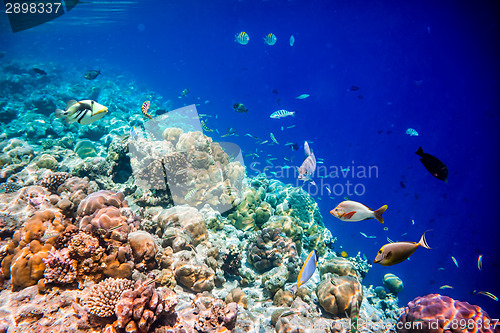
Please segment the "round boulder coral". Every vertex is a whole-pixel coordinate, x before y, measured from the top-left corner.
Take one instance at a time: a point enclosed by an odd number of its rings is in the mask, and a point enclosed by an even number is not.
[[[361,285],[356,278],[349,276],[339,276],[329,273],[324,276],[316,291],[320,305],[329,313],[342,316],[347,313],[350,317],[353,304],[356,302],[359,310],[363,298]]]
[[[500,325],[494,325],[494,323],[485,311],[478,306],[469,304],[470,303],[455,300],[447,296],[436,294],[429,294],[429,295],[418,297],[408,303],[403,314],[396,325],[399,333],[432,333],[473,331],[479,333],[500,333]]]

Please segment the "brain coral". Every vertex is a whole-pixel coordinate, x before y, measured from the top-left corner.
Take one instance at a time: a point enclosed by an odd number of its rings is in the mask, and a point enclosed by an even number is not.
[[[107,278],[107,279],[91,286],[82,291],[80,299],[80,304],[82,304],[90,314],[100,317],[109,317],[115,314],[115,306],[123,292],[133,288],[134,282],[130,280]]]
[[[361,285],[357,279],[351,276],[341,276],[333,275],[327,272],[318,286],[316,291],[320,305],[328,312],[334,315],[338,315],[343,316],[346,312],[350,317],[353,302],[357,302],[359,310],[363,298]]]
[[[436,294],[428,294],[428,295],[416,298],[408,303],[396,326],[398,332],[405,333],[433,333],[473,331],[480,333],[500,333],[500,325],[495,325],[487,313],[478,306],[469,304],[470,303],[455,300],[447,296]]]

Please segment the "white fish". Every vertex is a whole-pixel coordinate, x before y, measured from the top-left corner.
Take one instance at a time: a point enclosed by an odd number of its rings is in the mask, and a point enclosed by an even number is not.
[[[290,42],[290,46],[293,46],[295,42],[295,39],[293,35],[290,36],[289,44]]]
[[[299,174],[298,179],[301,180],[306,181],[304,182],[310,181],[312,185],[316,185],[314,181],[312,179],[312,175],[313,175],[316,168],[316,160],[314,155],[311,151],[307,142],[306,140],[304,144],[304,149],[306,156],[306,157],[298,171],[299,171]]]
[[[316,250],[312,250],[305,261],[299,273],[297,281],[297,284],[292,287],[292,291],[295,295],[295,293],[300,286],[306,283],[311,278],[315,271],[317,266],[318,260],[318,258]]]
[[[89,124],[104,117],[108,111],[108,108],[92,100],[81,100],[83,101],[70,100],[67,104],[65,110],[57,109],[55,111],[55,118],[65,118],[65,120],[68,124],[72,123],[77,122],[83,125]]]
[[[419,136],[419,134],[416,130],[412,128],[408,128],[406,131],[406,134],[412,136]]]
[[[264,39],[265,43],[271,46],[275,44],[276,44],[277,40],[276,36],[272,33],[269,33]]]
[[[235,36],[235,41],[242,45],[244,45],[248,44],[249,40],[249,35],[245,32],[244,31],[237,34]]]
[[[295,112],[296,111],[279,110],[274,112],[270,115],[270,118],[277,119],[289,116],[294,116]]]
[[[355,222],[374,218],[378,221],[383,224],[384,222],[382,215],[389,206],[385,205],[374,211],[362,204],[354,201],[343,201],[334,209],[330,211],[332,215],[343,221],[351,222]]]
[[[307,94],[302,94],[298,96],[297,95],[296,99],[305,99],[309,97],[311,95]]]

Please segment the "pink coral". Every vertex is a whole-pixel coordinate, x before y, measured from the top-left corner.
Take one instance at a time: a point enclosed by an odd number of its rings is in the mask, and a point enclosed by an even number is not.
[[[76,261],[69,257],[69,249],[65,248],[66,249],[58,250],[52,249],[48,254],[47,258],[42,259],[45,264],[45,272],[44,270],[45,283],[58,283],[65,284],[74,282],[76,278]]]
[[[500,333],[500,326],[494,325],[487,313],[478,306],[469,304],[470,303],[455,300],[449,297],[438,294],[429,294],[429,295],[418,297],[408,303],[403,314],[396,325],[398,332],[407,333],[415,332],[424,333],[461,332],[465,329],[470,329],[478,333],[495,332]]]
[[[116,192],[105,190],[100,190],[102,191],[95,192],[91,194],[81,201],[78,207],[77,214],[80,216],[85,216],[93,214],[94,212],[107,206],[112,206],[117,208],[128,207],[127,201],[126,201],[122,192]]]
[[[139,281],[137,281],[133,289],[124,291],[121,296],[115,307],[115,313],[117,317],[116,325],[120,328],[125,329],[126,332],[148,332],[151,325],[155,322],[157,318],[163,314],[168,314],[173,312],[178,300],[174,292],[167,288],[165,292],[159,292],[155,289],[154,284],[149,284]]]

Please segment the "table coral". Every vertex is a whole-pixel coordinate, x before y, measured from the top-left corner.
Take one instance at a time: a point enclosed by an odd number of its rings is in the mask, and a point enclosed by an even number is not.
[[[316,291],[320,305],[322,306],[325,311],[334,315],[338,315],[342,316],[346,314],[350,317],[352,308],[353,302],[358,302],[358,309],[360,308],[363,297],[361,285],[356,278],[349,276],[337,276],[327,272],[318,286]]]
[[[429,294],[425,296],[418,297],[408,303],[396,326],[399,333],[409,333],[413,332],[424,333],[440,333],[452,331],[462,332],[466,328],[475,332],[482,333],[500,333],[500,326],[496,325],[491,319],[485,311],[478,306],[452,299],[452,298],[438,294]]]

